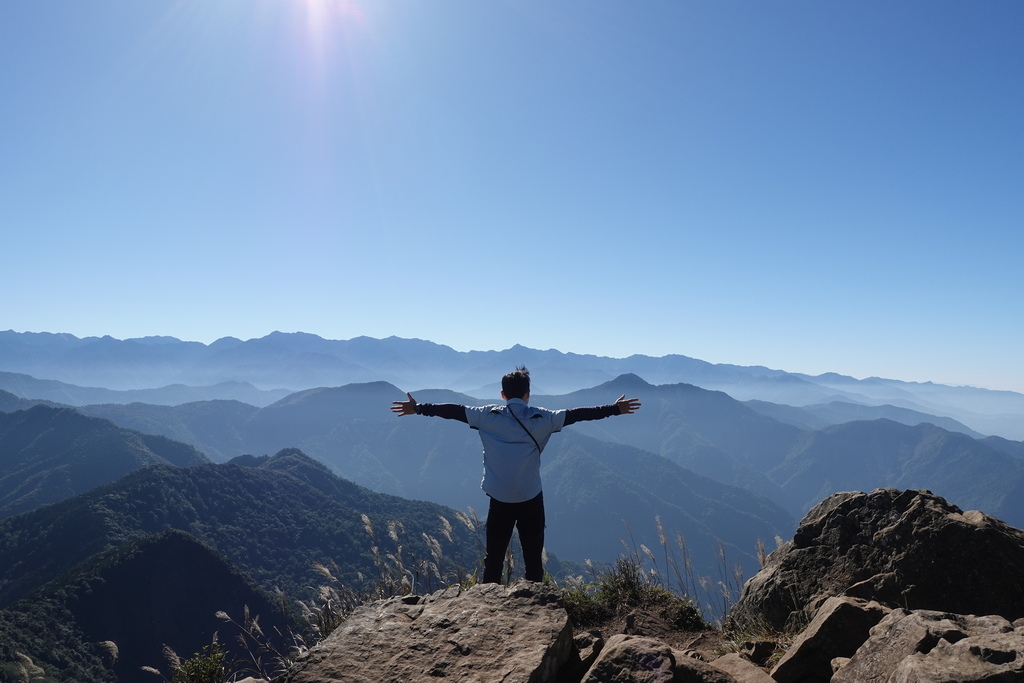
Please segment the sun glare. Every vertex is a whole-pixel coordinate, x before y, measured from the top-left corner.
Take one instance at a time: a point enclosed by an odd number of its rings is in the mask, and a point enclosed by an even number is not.
[[[339,49],[346,51],[351,50],[351,44],[367,27],[367,19],[361,0],[292,0],[292,5],[302,13],[304,39],[317,72],[323,77],[325,69]]]
[[[334,30],[340,29],[345,30],[364,28],[366,19],[363,9],[357,0],[293,0],[305,10],[307,29],[311,38],[316,37],[320,40],[326,40],[328,35]]]
[[[323,21],[338,20],[347,22],[352,21],[361,22],[366,18],[362,8],[357,0],[295,0],[305,5],[311,16]]]

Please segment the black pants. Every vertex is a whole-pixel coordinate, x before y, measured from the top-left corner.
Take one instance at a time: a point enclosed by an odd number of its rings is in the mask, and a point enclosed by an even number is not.
[[[486,526],[486,554],[484,565],[483,583],[500,583],[505,556],[514,528],[518,527],[519,536],[524,556],[526,580],[541,582],[543,578],[543,569],[542,556],[544,541],[545,517],[543,499],[543,494],[538,494],[534,499],[519,503],[504,503],[491,497]]]

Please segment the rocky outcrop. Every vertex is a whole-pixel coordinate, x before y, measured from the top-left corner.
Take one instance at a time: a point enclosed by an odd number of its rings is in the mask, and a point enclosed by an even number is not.
[[[927,610],[912,611],[901,609],[892,612],[871,630],[870,637],[831,679],[833,683],[862,683],[872,681],[971,683],[985,681],[1024,681],[1024,619],[1013,624],[999,616],[966,616]]]
[[[828,680],[832,674],[832,661],[838,657],[851,657],[867,639],[870,631],[890,610],[877,603],[842,597],[828,599],[817,612],[811,622],[799,635],[771,672],[772,678],[779,683],[799,683],[803,681]]]
[[[442,679],[469,683],[580,683],[734,683],[738,680],[755,683],[758,668],[731,662],[744,676],[741,680],[718,668],[655,639],[636,635],[614,635],[606,640],[598,631],[574,636],[557,588],[521,581],[509,587],[492,584],[478,585],[466,590],[453,587],[425,597],[411,596],[380,601],[357,609],[340,628],[313,649],[276,683],[412,683]]]
[[[713,667],[730,675],[739,683],[775,683],[774,679],[762,668],[755,664],[743,654],[736,652],[723,655],[712,662]]]
[[[1024,555],[1024,532],[977,511],[964,512],[929,492],[881,489],[868,493],[839,493],[810,510],[792,539],[769,557],[764,569],[749,581],[729,618],[736,624],[799,632],[789,650],[770,672],[776,683],[950,682],[1024,680]]]
[[[772,640],[756,641],[724,657],[717,647],[680,651],[625,619],[626,633],[607,637],[596,631],[574,634],[557,588],[523,582],[507,587],[491,584],[463,590],[455,587],[424,597],[395,598],[358,608],[343,626],[301,660],[279,683],[412,683],[442,679],[464,682],[545,683],[964,683],[1024,679],[1024,532],[978,512],[964,512],[926,491],[881,491],[837,494],[810,511],[793,540],[771,555],[764,570],[750,581],[730,617],[764,632],[789,627],[795,641],[769,672]],[[694,647],[707,633],[681,647]]]
[[[410,596],[373,603],[357,609],[340,628],[313,649],[281,681],[289,683],[372,683],[450,680],[485,683],[491,681],[542,683],[555,681],[560,669],[570,663],[575,651],[572,629],[558,591],[539,584],[522,582],[507,588],[497,584],[481,584],[464,591],[456,586],[425,597]]]
[[[1024,615],[1024,532],[978,511],[965,512],[930,492],[881,489],[868,493],[838,493],[828,498],[805,515],[793,539],[771,554],[764,569],[748,582],[730,617],[737,623],[767,625],[780,631],[805,622],[829,597],[846,596],[876,601],[893,608],[932,609],[964,614],[996,614],[1012,620]]]

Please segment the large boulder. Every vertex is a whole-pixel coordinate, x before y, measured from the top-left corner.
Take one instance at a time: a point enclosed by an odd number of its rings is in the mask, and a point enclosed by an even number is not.
[[[640,636],[620,634],[611,637],[583,679],[582,683],[736,683],[736,679],[725,671],[676,651],[661,641]]]
[[[978,511],[966,512],[927,491],[879,489],[869,493],[856,492],[836,493],[815,507],[803,519],[793,539],[771,554],[764,568],[748,582],[729,616],[736,625],[795,630],[809,619],[827,598],[842,595],[876,601],[891,608],[932,609],[965,614],[1000,615],[1011,620],[1024,617],[1024,532]]]
[[[770,676],[778,683],[811,683],[830,679],[832,673],[832,663],[835,658],[850,658],[869,637],[870,630],[890,611],[876,602],[865,602],[858,599],[846,597],[834,597],[828,599],[817,612],[809,625],[803,630],[773,669]]]
[[[1002,617],[960,615],[930,610],[912,610],[899,609],[893,611],[874,627],[868,640],[832,678],[832,683],[863,683],[867,681],[883,681],[927,683],[963,683],[1024,680],[1024,619],[1012,624]]]
[[[543,683],[556,680],[559,671],[576,656],[572,629],[558,590],[537,583],[521,582],[508,587],[497,584],[483,584],[464,590],[456,586],[425,597],[411,596],[377,602],[356,609],[346,622],[296,664],[281,680],[286,683],[370,683],[434,681],[440,678],[469,682]]]
[[[758,666],[738,652],[723,655],[712,662],[713,667],[730,675],[739,683],[777,683],[763,668]]]

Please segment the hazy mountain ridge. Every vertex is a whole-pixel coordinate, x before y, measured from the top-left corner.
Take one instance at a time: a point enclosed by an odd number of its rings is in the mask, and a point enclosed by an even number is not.
[[[827,490],[826,496],[841,490],[871,491],[876,488],[926,489],[949,500],[954,500],[996,516],[1015,526],[1024,526],[1024,461],[1002,452],[981,441],[928,424],[909,426],[885,419],[867,422],[850,422],[811,432],[769,476],[808,508],[821,499],[821,492]]]
[[[611,452],[630,463],[643,451],[661,456],[694,477],[702,476],[771,500],[797,519],[823,492],[901,485],[928,488],[1017,524],[1024,523],[1024,514],[1013,502],[1020,463],[1018,442],[996,439],[978,440],[936,427],[903,426],[900,439],[880,436],[893,430],[888,420],[859,421],[810,431],[777,420],[725,394],[685,384],[653,386],[632,374],[601,385],[562,396],[536,396],[532,402],[552,408],[608,403],[621,393],[643,396],[644,408],[634,416],[575,424],[553,440],[545,453],[543,473],[546,481],[564,454],[581,450],[574,445],[584,436],[597,439],[587,448]],[[399,388],[382,382],[300,391],[266,408],[235,412],[233,421],[224,417],[221,403],[201,403],[158,410],[165,413],[186,409],[199,419],[206,409],[212,413],[205,421],[230,433],[241,452],[268,453],[293,445],[330,466],[334,472],[370,488],[408,498],[428,499],[459,509],[481,506],[479,444],[475,434],[459,423],[418,418],[395,418],[388,409],[391,401],[405,397]],[[622,496],[665,476],[664,472],[638,468],[621,473],[617,485]],[[487,402],[449,391],[417,391],[418,400],[482,404]],[[119,419],[113,410],[128,414],[145,410],[142,406],[101,407],[110,419]],[[636,502],[629,522],[643,526],[651,521],[638,516],[647,503]],[[705,528],[681,517],[684,533],[706,534]],[[915,459],[933,458],[932,469],[915,468]],[[801,479],[788,472],[798,462],[805,473]],[[846,466],[833,455],[841,451],[853,464]],[[156,418],[147,426],[161,431],[160,421]],[[982,467],[959,470],[966,461]],[[603,547],[616,551],[615,537]],[[722,539],[726,527],[714,530]]]
[[[711,576],[715,569],[715,553],[720,542],[733,562],[741,562],[748,572],[757,568],[756,543],[790,533],[795,520],[780,506],[769,499],[714,480],[685,469],[657,455],[637,449],[615,445],[574,434],[566,434],[543,468],[546,506],[550,509],[547,545],[565,559],[597,558],[606,562],[622,551],[622,543],[660,547],[656,518],[674,546],[677,532],[684,538],[699,576]]]
[[[62,407],[67,404],[61,404],[57,402],[41,399],[34,399],[24,398],[7,391],[0,390],[0,412],[14,412],[20,410],[26,410],[37,405],[47,405],[57,407]]]
[[[389,410],[390,402],[405,397],[400,388],[381,381],[298,391],[264,408],[228,401],[199,402],[170,407],[139,404],[82,407],[84,413],[102,416],[135,429],[149,431],[191,444],[222,461],[243,453],[266,454],[294,446],[329,465],[335,473],[375,490],[409,498],[432,500],[459,509],[481,505],[479,486],[479,444],[473,433],[445,421],[394,417]],[[642,396],[645,406],[637,415],[574,425],[568,430],[628,449],[637,448],[663,457],[692,472],[769,498],[796,517],[825,492],[858,488],[868,479],[879,485],[911,485],[907,481],[890,479],[892,472],[870,472],[870,477],[837,476],[836,469],[821,463],[811,467],[807,461],[828,459],[820,450],[798,456],[820,477],[819,487],[810,493],[795,485],[785,486],[780,467],[808,437],[808,430],[766,413],[802,414],[824,422],[848,415],[893,414],[910,423],[924,424],[929,416],[902,409],[851,405],[799,408],[739,402],[726,393],[684,384],[654,386],[630,373],[603,384],[560,396],[536,395],[532,402],[552,408],[608,403],[621,394]],[[945,481],[947,467],[920,476],[912,485],[934,488],[963,502],[1020,524],[1006,492],[1013,489],[1015,460],[1021,449],[1013,442],[992,437],[988,442],[967,438],[958,452],[946,454],[946,458],[980,458],[1008,475],[993,478],[993,490],[982,496],[980,487],[968,496],[957,495],[964,483]],[[889,443],[873,444],[870,426],[841,446],[851,453],[880,447],[882,456],[894,459],[904,457]],[[482,400],[447,390],[416,391],[419,400],[485,404]],[[547,467],[561,451],[560,437],[555,439],[544,460]],[[984,473],[968,471],[964,482],[981,478]],[[996,452],[1012,456],[1010,461],[994,459]],[[934,442],[918,446],[918,450],[940,447]],[[869,459],[876,454],[863,453],[852,457]]]
[[[133,470],[152,464],[171,464],[183,467],[209,461],[191,446],[161,436],[124,429],[107,420],[85,416],[73,409],[38,405],[25,410],[0,415],[0,519],[74,496],[116,479]]]
[[[1013,441],[997,437],[985,437],[982,442],[998,451],[1017,458],[1024,459],[1024,441]]]
[[[82,407],[84,413],[102,416],[135,429],[155,432],[191,444],[221,461],[242,453],[266,454],[294,446],[328,464],[336,473],[373,489],[405,497],[433,500],[459,509],[479,504],[479,467],[470,457],[478,457],[479,445],[473,433],[438,420],[396,419],[389,411],[390,402],[404,397],[404,392],[386,381],[298,391],[262,409],[235,402],[198,402],[180,406],[112,405]],[[837,415],[892,414],[909,423],[926,424],[929,416],[893,407],[834,406],[799,408],[738,402],[726,393],[683,384],[653,386],[636,375],[625,375],[598,386],[559,396],[536,395],[532,402],[552,408],[608,403],[622,393],[642,396],[645,406],[637,415],[574,425],[570,430],[607,442],[638,448],[661,456],[692,472],[769,497],[796,517],[803,514],[810,498],[785,487],[773,472],[812,431],[772,416],[779,413],[808,415],[807,421],[832,421]],[[989,442],[973,439],[964,442],[967,451],[1004,453],[1015,457],[1022,449],[1014,442],[991,437]],[[416,391],[419,400],[484,404],[489,402],[447,390]],[[1005,516],[1007,500],[994,496],[960,498],[967,505],[1004,501],[987,512]],[[857,481],[825,477],[834,489],[857,488]],[[941,469],[928,481],[914,485],[943,487]],[[873,447],[866,431],[856,438],[869,440],[847,446],[854,450]],[[1004,491],[1013,477],[995,483],[997,491]],[[558,454],[558,439],[554,440],[550,456]],[[883,477],[879,485],[900,485]]]
[[[633,372],[654,385],[686,383],[724,392],[740,400],[758,400],[801,406],[839,401],[875,405],[886,404],[955,419],[977,432],[1024,440],[1024,394],[874,378],[860,380],[831,373],[813,376],[761,367],[713,364],[679,355],[656,357],[636,355],[620,359],[547,350],[539,351],[517,345],[501,351],[460,352],[432,342],[414,339],[357,337],[349,340],[327,340],[312,334],[278,332],[245,341],[227,337],[208,345],[166,337],[117,340],[110,337],[79,339],[69,334],[0,332],[0,370],[81,385],[123,390],[182,385],[210,387],[223,382],[247,382],[264,391],[285,388],[294,390],[383,380],[407,390],[440,386],[476,396],[494,396],[497,379],[515,365],[525,363],[535,371],[537,393],[566,394]]]
[[[223,462],[242,454],[250,452],[244,432],[247,424],[260,409],[256,407],[239,401],[215,400],[190,403],[173,406],[136,403],[128,404],[109,404],[80,406],[75,409],[83,414],[107,419],[123,427],[148,433],[161,434],[177,441],[190,444],[216,462]]]
[[[882,419],[887,419],[910,426],[926,423],[930,423],[952,432],[960,432],[981,440],[983,435],[956,420],[888,404],[876,405],[853,404],[841,401],[835,401],[825,404],[795,407],[755,400],[743,402],[753,409],[775,419],[806,429],[818,429],[847,422]]]
[[[259,390],[247,382],[226,381],[210,386],[189,386],[177,384],[148,389],[115,390],[99,387],[83,387],[54,380],[42,380],[21,373],[0,372],[0,391],[24,398],[40,399],[73,406],[112,403],[122,404],[138,402],[159,405],[174,405],[205,400],[235,400],[258,406],[268,405],[292,392],[286,390]]]
[[[485,514],[487,500],[479,488],[482,470],[478,435],[459,422],[418,418],[396,418],[389,410],[390,402],[405,396],[397,387],[381,382],[299,392],[263,410],[231,402],[212,401],[173,407],[142,405],[84,407],[83,411],[95,410],[111,419],[179,438],[191,436],[194,424],[209,428],[206,440],[233,444],[234,453],[264,454],[295,446],[328,464],[335,473],[374,490],[408,499],[429,500],[460,510],[474,508]],[[660,515],[671,534],[678,531],[691,540],[695,565],[710,572],[717,539],[722,539],[750,567],[755,566],[755,538],[789,534],[794,524],[792,514],[764,497],[707,479],[657,455],[624,444],[622,435],[606,444],[579,434],[574,426],[555,438],[545,452],[543,474],[548,486],[575,492],[570,496],[557,496],[548,501],[550,552],[577,560],[612,561],[618,554],[629,524],[647,544],[656,543],[654,518]],[[680,500],[661,493],[658,506],[645,492],[667,481],[674,481]],[[437,399],[480,402],[465,396],[430,391],[420,393],[421,400]],[[321,471],[305,479],[315,488],[323,481],[341,481],[320,464]],[[595,529],[587,526],[588,515],[606,516],[613,508],[618,516]],[[602,403],[613,400],[621,382],[595,389]],[[582,468],[588,475],[583,481],[562,481],[559,477]],[[606,420],[627,428],[636,416]],[[282,467],[285,460],[278,456],[260,467]],[[587,482],[600,483],[601,493],[586,490]],[[232,461],[240,464],[264,462],[251,457]],[[181,420],[181,413],[188,413],[188,426]],[[626,378],[624,382],[642,382],[639,378]],[[584,555],[564,555],[579,550]]]

